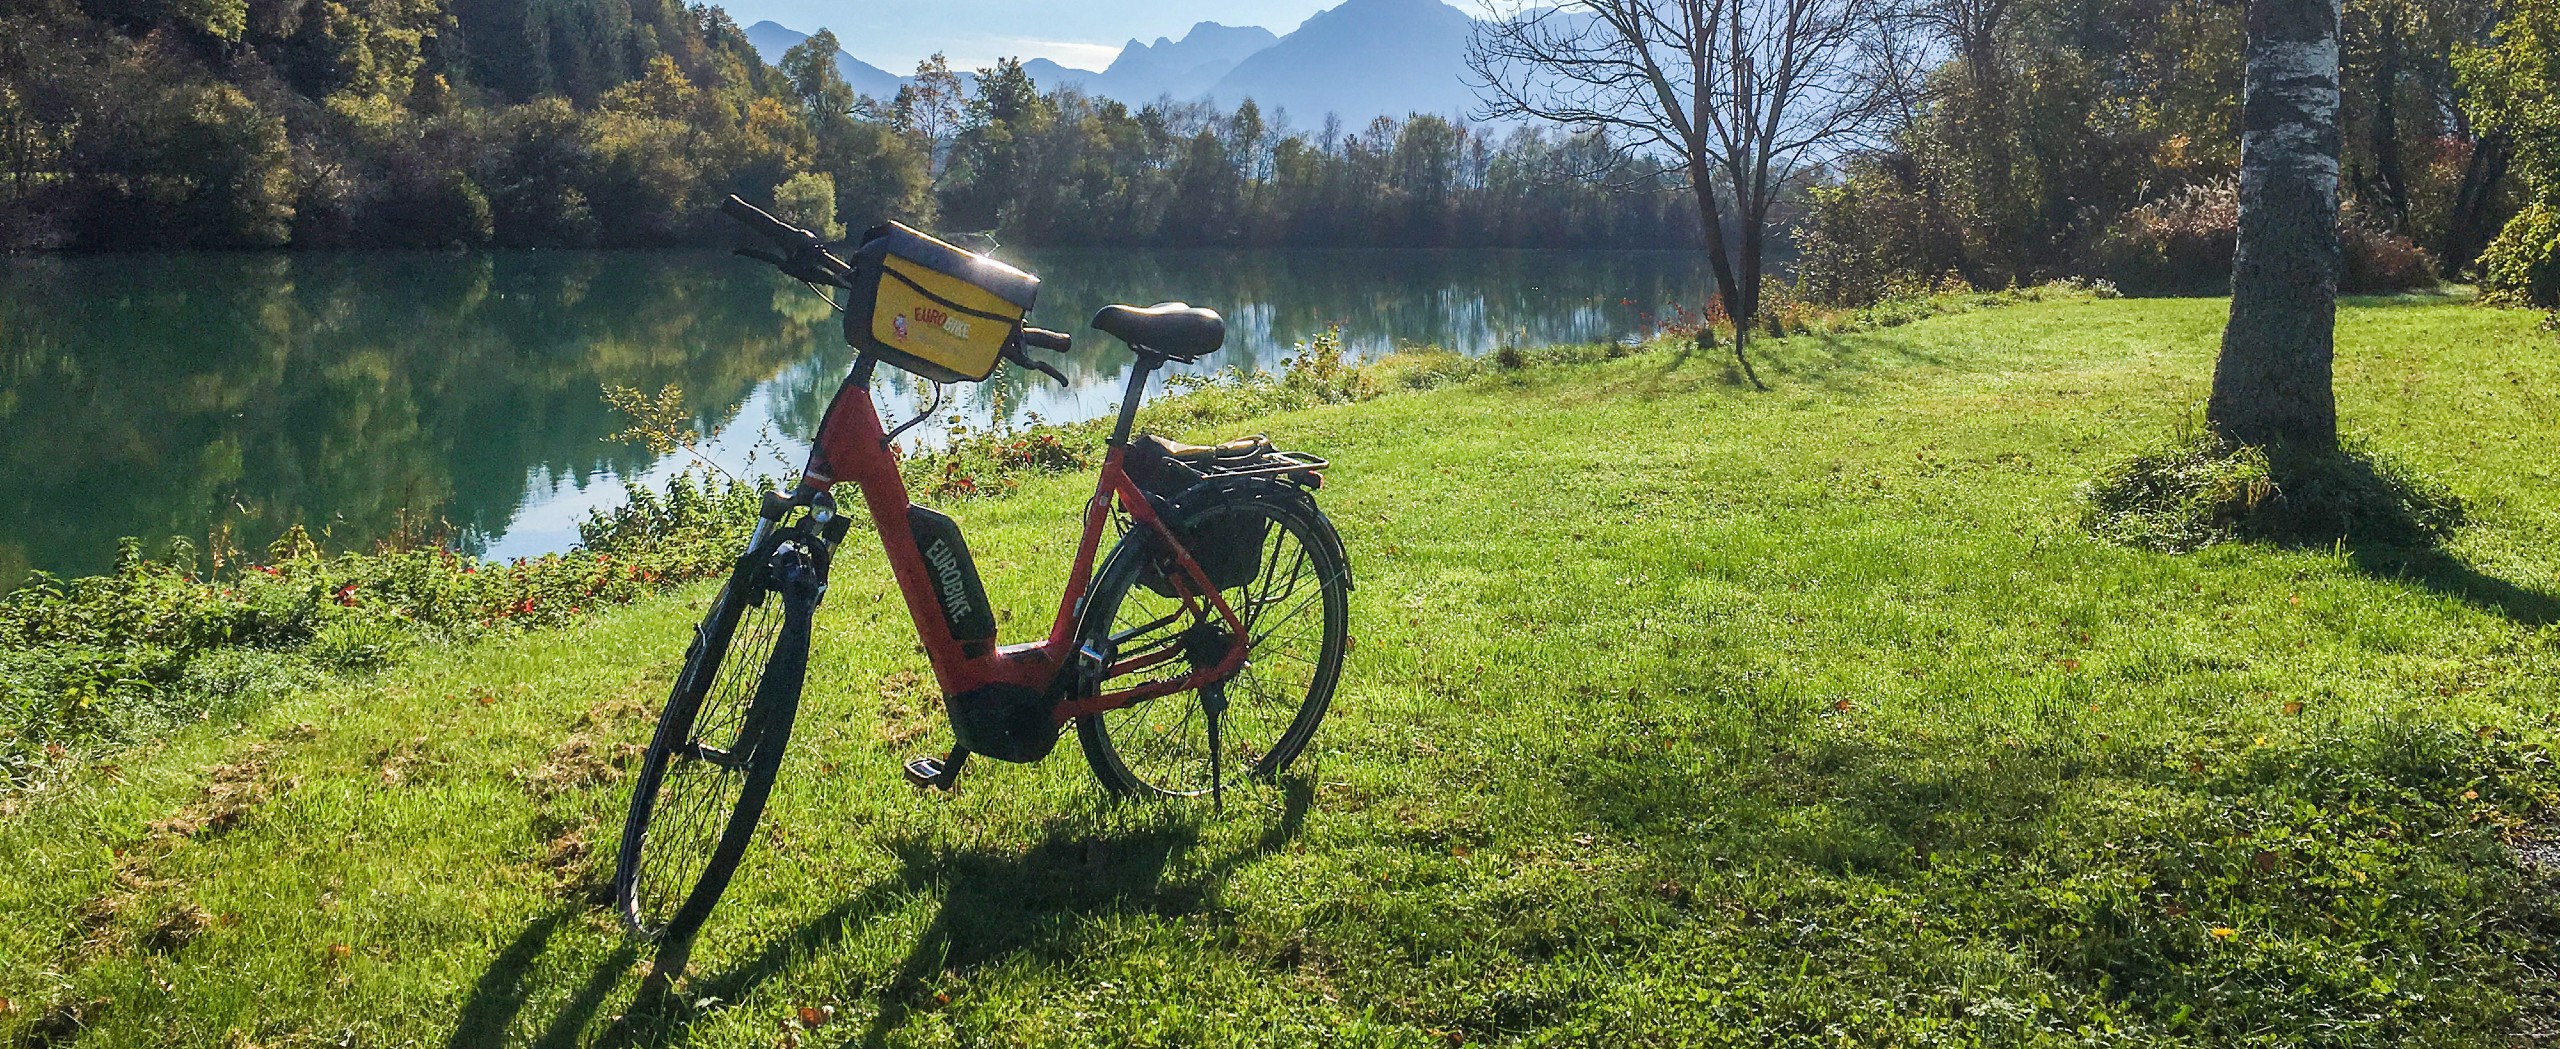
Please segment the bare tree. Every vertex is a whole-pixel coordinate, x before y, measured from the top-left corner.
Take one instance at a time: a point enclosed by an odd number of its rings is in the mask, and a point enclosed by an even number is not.
[[[1943,38],[1965,65],[1965,71],[1986,104],[1996,104],[1998,84],[2002,68],[1999,46],[2009,18],[2016,8],[2016,0],[1921,0],[1912,12],[1918,25]]]
[[[2335,303],[2341,250],[2338,235],[2340,152],[2340,0],[2252,0],[2248,8],[2238,240],[2232,302],[2207,408],[2208,424],[2225,439],[2241,444],[2284,447],[2315,453],[2336,448],[2337,428],[2333,381]]]
[[[968,95],[965,82],[952,70],[943,54],[938,51],[918,64],[911,80],[900,88],[891,104],[893,125],[920,138],[930,151],[932,172],[939,174],[948,156],[949,142],[965,118]]]
[[[1746,354],[1747,333],[1757,315],[1771,209],[1791,182],[1811,174],[1870,134],[1901,89],[1900,71],[1915,68],[1900,40],[1898,0],[1567,0],[1550,7],[1491,10],[1471,41],[1468,59],[1489,119],[1526,117],[1604,133],[1624,150],[1657,155],[1688,179],[1695,197],[1719,295],[1736,326],[1735,358],[1752,385],[1765,389]]]

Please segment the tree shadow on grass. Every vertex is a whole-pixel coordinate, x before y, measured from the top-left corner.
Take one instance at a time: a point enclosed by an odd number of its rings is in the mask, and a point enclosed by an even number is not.
[[[1759,338],[1752,343],[1755,362],[1773,384],[1783,381],[1808,384],[1833,393],[1852,392],[1866,388],[1881,376],[1917,368],[1943,366],[1951,361],[1945,354],[1921,349],[1915,340],[1884,328],[1848,334],[1801,334],[1782,340]],[[1741,381],[1739,370],[1728,367],[1737,383]]]
[[[1676,750],[1659,757],[1641,747],[1584,756],[1564,766],[1559,785],[1586,817],[1629,838],[1654,842],[1665,856],[1714,856],[1715,866],[1745,870],[1773,866],[1893,880],[1944,849],[2027,852],[2069,780],[2083,773],[2075,759],[2049,747],[1992,751],[1979,743],[1891,742],[1831,734],[1815,727],[1831,700],[1810,701],[1791,712],[1748,708],[1790,705],[1772,697],[1756,697],[1715,713],[1728,722],[1701,754]],[[1672,718],[1659,711],[1635,716],[1615,733],[1640,740],[1656,733]]]
[[[1756,336],[1749,345],[1752,360],[1773,392],[1783,392],[1789,383],[1839,393],[1862,388],[1882,374],[1914,367],[1944,365],[1948,357],[1920,349],[1910,339],[1870,331],[1851,336],[1803,334],[1783,339]],[[1748,392],[1751,383],[1737,362],[1729,339],[1704,348],[1688,340],[1660,353],[1659,365],[1640,369],[1601,388],[1606,392],[1651,401],[1670,394],[1692,391],[1699,386],[1698,370],[1705,370],[1710,383]]]
[[[1064,821],[1027,848],[940,848],[921,835],[890,844],[899,871],[774,940],[737,965],[687,981],[680,992],[649,985],[593,1044],[610,1047],[677,1044],[708,1014],[690,1004],[708,999],[734,1004],[802,959],[835,948],[869,919],[896,909],[919,893],[940,892],[940,908],[902,962],[873,989],[879,1013],[861,1041],[878,1046],[912,1015],[936,1007],[931,984],[945,973],[968,971],[1022,953],[1049,953],[1064,950],[1092,918],[1119,915],[1185,916],[1212,907],[1228,877],[1286,846],[1300,832],[1313,795],[1313,780],[1295,775],[1282,779],[1280,817],[1245,848],[1172,875],[1199,843],[1199,822],[1162,810],[1116,809],[1105,818],[1124,824],[1100,830],[1087,821]],[[496,975],[514,958],[516,971],[540,951],[547,927],[519,938],[481,983],[505,989],[467,1008],[454,1045],[464,1044],[464,1033],[499,1032],[522,1004],[521,976]],[[571,1007],[554,1019],[537,1045],[574,1045],[603,996],[629,967],[628,948],[585,983],[596,994],[573,997]],[[682,951],[658,958],[659,971],[678,971]]]
[[[2452,597],[2530,629],[2560,623],[2560,596],[2521,585],[2483,573],[2439,547],[2410,548],[2378,545],[2351,545],[2348,549],[2352,565],[2368,576],[2402,582],[2438,594]]]
[[[2481,573],[2443,546],[2466,520],[2466,510],[2457,496],[2417,478],[2390,460],[2355,451],[2291,453],[2278,449],[2267,453],[2268,473],[2276,494],[2242,519],[2240,534],[2290,548],[2342,550],[2359,572],[2374,578],[2398,581],[2460,600],[2530,628],[2560,622],[2560,597]]]
[[[2467,518],[2461,499],[2383,457],[2357,450],[2232,447],[2209,434],[2117,464],[2093,486],[2089,528],[2103,539],[2173,553],[2236,539],[2289,549],[2342,552],[2359,572],[2452,597],[2529,628],[2560,622],[2560,596],[2486,575],[2444,547]]]

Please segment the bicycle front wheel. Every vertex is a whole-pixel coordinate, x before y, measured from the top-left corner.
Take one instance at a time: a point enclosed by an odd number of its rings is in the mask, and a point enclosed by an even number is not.
[[[1246,666],[1225,682],[1078,719],[1079,741],[1098,780],[1115,793],[1152,797],[1192,797],[1210,793],[1215,779],[1210,721],[1217,718],[1217,761],[1232,772],[1267,780],[1284,770],[1307,746],[1328,710],[1346,649],[1349,572],[1329,523],[1304,500],[1271,493],[1238,492],[1168,521],[1198,561],[1250,567],[1251,576],[1234,571],[1221,593],[1245,624]],[[1164,579],[1173,572],[1144,532],[1131,532],[1115,549],[1097,576],[1084,617],[1083,641],[1125,663],[1157,655],[1161,677],[1176,677],[1217,662],[1233,642],[1213,608],[1166,595]],[[1251,562],[1211,544],[1241,541],[1248,551],[1258,538],[1258,557]],[[1133,687],[1136,680],[1105,681],[1104,690]]]
[[[696,633],[635,781],[614,880],[617,906],[627,927],[641,938],[683,943],[698,928],[725,889],[750,840],[778,770],[805,679],[810,627],[819,589],[818,571],[804,552],[786,543],[768,557],[747,559],[716,598]]]

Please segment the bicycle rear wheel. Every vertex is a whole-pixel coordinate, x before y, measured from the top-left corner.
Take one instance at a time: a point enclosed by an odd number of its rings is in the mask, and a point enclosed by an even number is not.
[[[680,943],[690,938],[724,891],[751,838],[779,767],[805,679],[812,616],[820,586],[819,571],[804,551],[786,541],[767,556],[747,558],[715,600],[696,634],[635,781],[614,881],[616,903],[626,927],[641,938]]]
[[[1115,793],[1151,797],[1193,797],[1209,793],[1216,778],[1209,730],[1215,714],[1224,769],[1265,780],[1277,775],[1306,748],[1328,710],[1346,648],[1349,572],[1329,523],[1301,498],[1247,490],[1176,515],[1167,524],[1183,536],[1259,536],[1259,557],[1250,577],[1220,591],[1246,625],[1247,665],[1225,682],[1078,719],[1079,741],[1098,780]],[[1082,641],[1123,661],[1166,654],[1158,675],[1170,679],[1218,661],[1229,643],[1218,615],[1204,605],[1193,611],[1147,584],[1173,573],[1144,532],[1131,531],[1114,550],[1098,575],[1085,612]],[[1105,690],[1133,687],[1139,682],[1124,679],[1104,683]]]

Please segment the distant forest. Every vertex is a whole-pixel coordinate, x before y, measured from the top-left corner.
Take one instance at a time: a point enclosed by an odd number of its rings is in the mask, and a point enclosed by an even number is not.
[[[1497,135],[1434,117],[1292,131],[1272,126],[1249,101],[1230,111],[1173,102],[1139,107],[1038,87],[1011,61],[967,79],[933,63],[896,99],[858,99],[834,71],[834,38],[821,33],[774,68],[762,61],[722,9],[667,0],[11,0],[0,20],[0,249],[668,246],[726,239],[713,203],[727,193],[773,202],[805,222],[842,227],[890,217],[941,230],[992,231],[1019,245],[1681,247],[1694,243],[1696,222],[1675,177],[1595,141],[1524,129]]]

